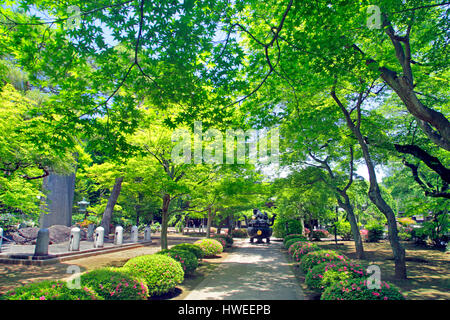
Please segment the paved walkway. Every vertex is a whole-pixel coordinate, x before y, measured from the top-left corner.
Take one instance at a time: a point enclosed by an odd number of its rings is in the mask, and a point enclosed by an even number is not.
[[[220,266],[197,286],[190,294],[185,297],[185,300],[207,300],[211,299],[216,300],[304,300],[304,295],[291,269],[283,252],[280,249],[282,244],[275,242],[268,244],[251,244],[247,240],[237,242],[238,249],[230,254],[228,258],[222,262]]]

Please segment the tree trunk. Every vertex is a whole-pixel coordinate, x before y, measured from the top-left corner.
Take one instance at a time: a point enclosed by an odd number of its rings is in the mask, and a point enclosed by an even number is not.
[[[110,226],[114,207],[120,194],[122,184],[124,177],[120,177],[116,178],[115,183],[112,190],[106,207],[102,218],[101,225],[104,229],[104,233],[105,237],[109,235],[110,231]]]
[[[167,238],[168,226],[168,211],[171,199],[169,194],[165,194],[163,198],[162,213],[161,233],[160,235],[161,249],[168,249],[168,242]]]
[[[209,207],[208,210],[207,222],[206,231],[206,237],[209,238],[211,234],[210,229],[211,229],[212,221],[214,217],[211,207]]]
[[[357,138],[361,146],[369,175],[370,186],[368,194],[370,199],[376,206],[386,217],[388,225],[389,240],[392,248],[395,265],[395,278],[400,279],[406,279],[407,277],[406,269],[405,252],[399,241],[397,225],[395,215],[391,207],[386,203],[381,194],[377,180],[374,166],[370,156],[367,144],[365,143],[359,130],[355,130],[357,134]]]
[[[407,279],[405,254],[405,250],[401,245],[399,240],[396,220],[395,215],[392,209],[384,200],[381,194],[377,180],[374,165],[371,159],[368,147],[360,131],[359,122],[356,126],[351,118],[349,113],[345,107],[338,98],[333,90],[331,95],[341,109],[345,117],[347,125],[357,139],[360,146],[361,147],[368,171],[370,186],[368,194],[369,198],[386,217],[388,224],[389,239],[393,253],[395,265],[395,279]],[[358,114],[360,114],[360,106],[363,100],[361,99],[357,103]]]
[[[364,253],[364,249],[362,240],[357,223],[353,208],[350,202],[350,200],[346,192],[342,192],[341,195],[345,200],[343,201],[338,197],[337,199],[340,207],[341,207],[346,211],[348,220],[350,224],[353,237],[355,244],[357,259],[364,259],[365,255]]]
[[[234,222],[231,216],[228,216],[228,234],[231,235],[232,235],[232,232],[234,228],[233,223]]]

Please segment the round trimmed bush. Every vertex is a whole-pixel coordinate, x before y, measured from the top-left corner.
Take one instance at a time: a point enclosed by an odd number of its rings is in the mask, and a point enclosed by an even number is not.
[[[174,259],[180,263],[185,273],[192,273],[198,266],[198,262],[197,258],[192,252],[185,250],[171,248],[173,249],[159,251],[157,254],[163,254],[168,256]]]
[[[335,251],[331,250],[319,250],[317,251],[309,252],[301,258],[300,266],[303,272],[307,273],[315,266],[319,264],[324,264],[328,263],[345,261],[349,259],[343,255],[341,255]]]
[[[146,255],[135,257],[127,261],[123,267],[139,277],[142,277],[145,281],[148,287],[150,296],[159,295],[169,292],[184,280],[184,272],[180,263],[172,258],[162,254],[155,254],[153,255]]]
[[[379,289],[369,289],[366,280],[349,279],[351,280],[339,281],[325,289],[321,296],[321,300],[405,300],[405,298],[397,287],[392,284],[386,282],[382,282]]]
[[[222,239],[226,242],[225,243],[224,249],[225,247],[232,247],[232,246],[234,242],[233,237],[227,234],[216,234],[211,236],[212,239],[216,239],[217,240]]]
[[[313,251],[321,249],[316,245],[310,242],[304,241],[297,241],[293,243],[288,247],[288,252],[296,261],[300,261],[301,256],[302,256],[307,253]],[[297,255],[294,256],[294,254],[297,254]],[[297,253],[299,250],[298,255]]]
[[[223,251],[223,247],[221,243],[214,239],[202,239],[195,242],[193,243],[196,245],[200,247],[202,251],[203,257],[210,257],[215,256],[222,253]]]
[[[329,286],[339,281],[348,280],[346,279],[362,278],[367,276],[367,274],[364,267],[358,264],[351,261],[341,261],[334,263],[327,263],[319,264],[312,268],[307,274],[305,278],[305,282],[307,286],[311,289],[322,291]]]
[[[123,268],[100,268],[86,273],[81,276],[81,284],[83,284],[91,287],[101,296],[106,300],[146,300],[148,297],[148,289],[144,279],[138,278],[134,275],[130,273],[130,271]]]
[[[181,243],[171,247],[171,249],[176,250],[186,250],[194,254],[197,258],[197,259],[201,259],[203,256],[202,250],[197,245],[190,243]]]
[[[44,281],[30,284],[16,288],[5,293],[1,298],[3,300],[104,300],[101,296],[91,288],[87,286],[83,286],[79,289],[74,288],[72,289],[68,287],[67,282],[59,280],[61,281]]]
[[[290,235],[286,235],[283,240],[283,244],[285,245],[287,241],[288,241],[295,238],[307,240],[307,239],[304,235],[300,234],[288,234]]]
[[[286,241],[285,245],[284,245],[286,249],[289,249],[291,245],[297,242],[306,241],[308,241],[302,238],[293,238],[291,239],[287,241]]]
[[[311,252],[316,251],[321,249],[316,245],[310,242],[306,242],[300,241],[302,242],[297,242],[296,244],[290,252],[290,253],[292,257],[296,262],[300,262],[303,256]]]
[[[226,242],[225,239],[221,238],[215,238],[214,240],[218,241],[222,246],[223,250],[224,250],[226,246]]]

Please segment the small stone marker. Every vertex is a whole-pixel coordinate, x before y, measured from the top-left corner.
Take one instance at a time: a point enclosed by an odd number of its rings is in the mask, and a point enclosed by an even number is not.
[[[133,226],[131,230],[131,242],[133,243],[137,243],[138,241],[138,228],[137,226]]]
[[[104,228],[102,227],[98,227],[95,229],[94,242],[94,248],[102,248],[104,245]]]
[[[71,229],[71,232],[69,244],[69,251],[79,251],[80,249],[80,234],[81,230],[77,227],[75,227]]]
[[[49,240],[49,231],[47,228],[43,228],[38,231],[36,243],[35,248],[34,256],[47,256],[48,254]]]
[[[117,245],[122,245],[123,243],[123,227],[121,226],[116,226],[115,231],[114,244]]]
[[[146,226],[144,232],[144,241],[152,242],[151,237],[151,228],[150,226]]]

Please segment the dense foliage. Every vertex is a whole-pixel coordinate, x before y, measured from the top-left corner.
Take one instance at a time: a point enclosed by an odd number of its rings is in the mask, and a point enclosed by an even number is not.
[[[82,284],[92,288],[105,300],[146,300],[148,297],[148,288],[144,280],[138,278],[124,268],[101,268],[100,269],[96,269],[83,274],[80,279],[81,283]]]
[[[157,254],[162,254],[170,257],[179,262],[181,265],[185,274],[194,272],[195,270],[198,266],[198,260],[194,253],[191,252],[187,250],[179,250],[172,248],[167,250],[162,250],[156,253]]]
[[[204,257],[209,257],[216,256],[222,253],[223,252],[223,248],[222,244],[218,241],[214,239],[201,239],[203,240],[198,240],[193,244],[198,246],[202,251],[203,258]]]
[[[145,255],[132,258],[125,263],[123,267],[135,275],[144,279],[150,296],[161,295],[171,291],[184,280],[184,272],[180,263],[169,256],[153,254],[155,255]]]
[[[80,289],[74,288],[69,288],[65,281],[42,281],[18,287],[5,293],[1,298],[5,300],[103,300],[102,296],[94,291],[91,287],[83,285]]]
[[[405,300],[405,298],[397,287],[390,283],[382,281],[379,288],[369,289],[366,280],[351,279],[337,282],[325,289],[321,297],[321,300]]]

